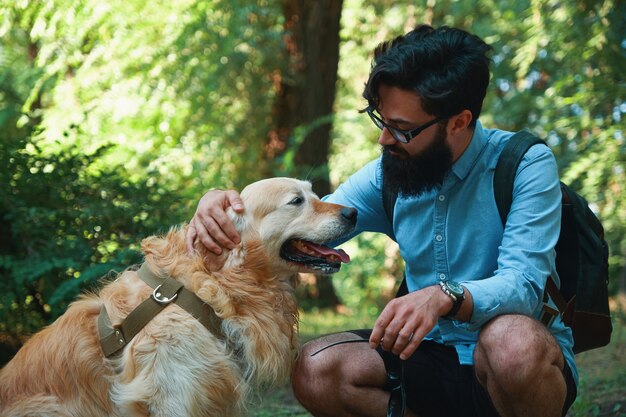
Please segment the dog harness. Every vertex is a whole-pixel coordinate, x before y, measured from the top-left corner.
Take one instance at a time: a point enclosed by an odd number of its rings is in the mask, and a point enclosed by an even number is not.
[[[145,300],[138,306],[117,326],[112,326],[109,316],[103,303],[98,319],[98,328],[101,346],[104,356],[108,358],[120,352],[154,317],[171,303],[177,304],[199,321],[208,330],[220,338],[224,338],[221,329],[221,319],[216,315],[215,311],[192,292],[186,289],[182,283],[170,277],[155,275],[144,262],[137,272],[140,279],[154,289],[151,296]]]

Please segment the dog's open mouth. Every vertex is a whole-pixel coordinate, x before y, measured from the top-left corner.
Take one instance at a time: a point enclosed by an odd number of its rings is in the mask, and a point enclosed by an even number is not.
[[[323,245],[300,239],[291,239],[283,244],[280,251],[280,256],[287,261],[303,265],[309,269],[318,270],[326,274],[338,272],[342,262],[346,263],[350,262],[350,258],[348,254],[341,249],[337,250]]]

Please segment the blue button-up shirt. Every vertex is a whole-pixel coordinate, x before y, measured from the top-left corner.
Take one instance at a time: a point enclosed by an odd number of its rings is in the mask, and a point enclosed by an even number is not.
[[[355,234],[366,231],[385,233],[398,243],[406,268],[405,272],[409,292],[437,284],[440,280],[447,279],[461,283],[472,295],[474,306],[470,323],[441,319],[426,338],[456,347],[461,364],[472,364],[479,328],[496,315],[511,313],[540,317],[545,284],[548,276],[558,277],[555,268],[555,246],[559,236],[561,215],[561,195],[556,162],[550,149],[543,145],[534,146],[527,153],[519,165],[514,185],[512,206],[504,228],[501,222],[494,197],[493,180],[496,164],[504,145],[512,136],[511,132],[484,129],[479,121],[468,147],[448,172],[441,186],[417,197],[399,197],[396,203],[393,224],[388,221],[383,207],[381,187],[382,181],[381,158],[374,160],[354,174],[325,200],[353,207],[359,211]],[[576,381],[578,377],[572,349],[573,341],[570,329],[557,318],[549,328],[561,347]]]

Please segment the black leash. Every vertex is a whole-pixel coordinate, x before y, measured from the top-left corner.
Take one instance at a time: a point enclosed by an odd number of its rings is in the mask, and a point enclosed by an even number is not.
[[[387,409],[387,417],[403,417],[406,406],[406,396],[404,384],[404,361],[399,358],[400,357],[384,350],[382,355],[387,375],[387,380],[383,388],[390,391],[390,396]],[[365,339],[349,339],[332,343],[317,350],[310,355],[312,357],[325,350],[331,347],[343,344],[351,343],[370,342]]]
[[[387,411],[387,417],[403,417],[406,405],[406,398],[404,382],[404,361],[391,352],[383,351],[383,360],[385,364],[385,368],[387,373],[387,379],[385,388],[390,391],[390,396]]]
[[[351,343],[364,342],[368,342],[368,340],[364,339],[349,339],[351,340],[347,340],[335,342],[328,345],[316,351],[310,355],[311,357],[316,355],[321,352],[331,347],[343,344]]]

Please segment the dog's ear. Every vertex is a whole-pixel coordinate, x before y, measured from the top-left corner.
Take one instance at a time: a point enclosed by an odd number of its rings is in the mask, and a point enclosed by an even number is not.
[[[166,235],[155,235],[144,238],[141,243],[141,249],[145,256],[157,259],[165,259],[169,262],[171,257],[172,258],[184,252],[184,241],[182,237],[182,233],[180,229],[176,227],[172,227]]]
[[[184,239],[184,228],[176,227],[172,227],[166,235],[156,235],[150,236],[142,240],[141,245],[141,249],[147,261],[160,268],[166,268],[164,266],[176,264],[177,259],[185,255],[186,249]]]
[[[228,258],[230,250],[224,249],[220,255],[216,255],[216,254],[208,250],[202,243],[196,242],[194,247],[205,269],[209,272],[215,272],[219,271],[223,268],[225,263]]]
[[[250,223],[249,214],[245,211],[242,213],[236,213],[233,209],[229,207],[226,211],[226,215],[227,214],[234,225],[236,229],[240,235],[246,232]]]
[[[238,245],[235,249],[231,250],[224,248],[221,254],[217,255],[209,250],[200,242],[196,242],[194,248],[201,258],[205,268],[210,272],[216,272],[222,270],[227,263],[229,267],[238,264],[242,249],[242,244]],[[229,208],[225,211],[240,234],[242,243],[247,236],[249,220],[245,213],[239,214]]]

